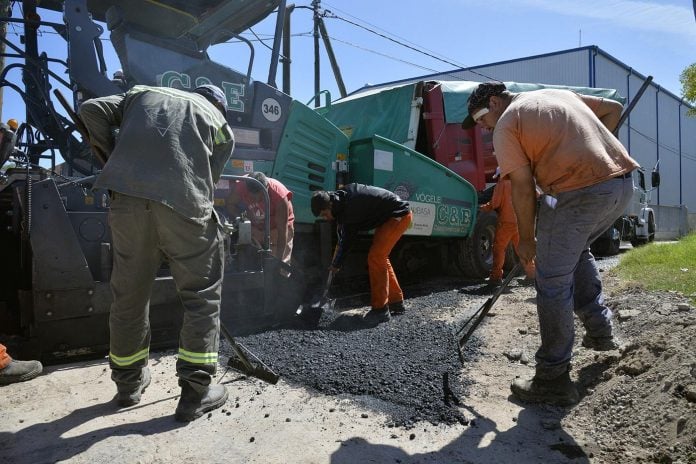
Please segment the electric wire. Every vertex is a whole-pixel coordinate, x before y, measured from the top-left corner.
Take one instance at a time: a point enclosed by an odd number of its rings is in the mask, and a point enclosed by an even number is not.
[[[462,67],[461,65],[447,59],[441,58],[422,49],[417,48],[401,41],[388,36],[382,33],[342,17],[337,15],[329,10],[323,10],[322,17],[326,17],[332,19],[338,19],[354,26],[365,30],[369,32],[406,48],[434,59],[458,68],[457,72],[467,71],[485,78],[488,80],[498,81],[500,80],[466,67]],[[441,74],[451,74],[451,72],[444,72]]]
[[[444,56],[435,51],[426,48],[413,42],[406,38],[400,36],[391,32],[387,31],[379,26],[357,17],[347,12],[329,4],[325,2],[323,3],[327,5],[333,10],[336,10],[349,17],[357,21],[361,22],[370,26],[375,29],[380,30],[386,34],[393,36],[404,42],[412,45],[428,52],[444,57]],[[460,63],[457,67],[466,68],[467,66]]]

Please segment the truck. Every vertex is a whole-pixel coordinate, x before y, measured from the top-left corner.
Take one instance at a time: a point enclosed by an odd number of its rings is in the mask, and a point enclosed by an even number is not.
[[[3,176],[0,180],[0,254],[8,271],[0,284],[0,338],[18,357],[37,358],[49,364],[104,355],[108,350],[108,316],[110,304],[111,238],[108,221],[109,193],[92,188],[101,166],[69,115],[86,99],[119,93],[135,85],[165,86],[190,90],[201,84],[215,84],[225,91],[229,109],[227,118],[236,140],[235,151],[216,190],[215,204],[224,216],[225,202],[241,174],[259,170],[281,181],[292,191],[296,222],[296,243],[292,266],[288,269],[270,254],[267,239],[260,249],[244,241],[244,218],[225,218],[228,235],[221,318],[224,333],[239,334],[294,323],[293,315],[310,290],[311,282],[325,270],[334,237],[330,224],[317,222],[311,213],[310,200],[313,191],[335,189],[344,182],[365,182],[388,187],[419,200],[419,218],[409,232],[416,244],[406,244],[394,259],[411,270],[430,257],[418,250],[421,245],[445,247],[449,238],[466,239],[472,235],[477,217],[477,192],[471,184],[451,170],[416,151],[379,136],[351,148],[349,138],[325,116],[276,88],[275,79],[286,8],[285,0],[252,1],[234,0],[160,1],[74,0],[22,1],[22,16],[2,19],[22,30],[20,41],[4,40],[14,61],[0,71],[0,84],[5,92],[14,91],[24,99],[27,120],[20,124],[15,121],[0,127]],[[157,274],[150,304],[153,349],[177,345],[182,311],[173,281],[165,263]],[[239,34],[274,13],[276,17],[276,32],[267,82],[252,79],[253,44]],[[233,38],[248,48],[249,62],[242,72],[209,58],[208,48]],[[106,32],[120,63],[119,79],[110,78],[102,43]],[[41,43],[48,37],[65,41],[67,59],[48,53],[55,49]],[[369,178],[375,166],[389,167],[389,179]],[[41,20],[44,11],[62,12],[62,23]],[[58,96],[67,93],[70,107],[62,111]],[[413,182],[414,172],[421,173],[427,182]],[[54,34],[44,34],[39,29],[50,29]]]
[[[333,190],[351,181],[385,187],[410,202],[414,215],[413,224],[390,256],[397,272],[418,276],[435,268],[478,280],[489,274],[496,216],[478,213],[496,167],[490,135],[477,128],[466,131],[460,125],[473,82],[423,82],[356,94],[314,109],[278,89],[275,80],[287,10],[286,0],[157,0],[48,0],[40,2],[41,8],[62,13],[63,23],[44,22],[35,0],[22,1],[22,18],[2,18],[22,28],[21,43],[5,42],[18,61],[0,71],[0,87],[19,93],[26,105],[26,122],[0,126],[0,149],[3,171],[0,180],[0,256],[9,272],[0,284],[0,339],[19,357],[38,358],[50,364],[105,354],[108,350],[108,316],[110,304],[111,240],[108,222],[109,193],[92,188],[101,166],[72,120],[55,101],[61,90],[72,96],[71,112],[87,99],[122,92],[137,84],[192,89],[201,84],[215,84],[225,91],[229,109],[227,118],[236,140],[235,150],[216,189],[215,200],[228,232],[221,318],[224,333],[233,335],[295,324],[294,311],[307,297],[329,263],[335,238],[331,224],[314,219],[309,202],[314,191]],[[225,217],[227,199],[235,185],[251,171],[260,171],[283,182],[293,193],[296,232],[292,264],[289,268],[270,254],[267,238],[259,249],[249,242],[244,218]],[[182,312],[173,281],[165,263],[156,277],[150,304],[153,349],[176,345]],[[273,14],[277,17],[267,81],[252,80],[254,46],[240,33]],[[249,61],[243,72],[210,59],[208,49],[232,38],[248,48]],[[51,56],[41,46],[39,27],[51,29],[66,42],[67,60]],[[343,280],[365,274],[366,264],[358,252],[367,250],[371,236],[365,235],[341,273]],[[120,79],[109,78],[102,43],[106,31],[121,65]],[[580,89],[618,99],[610,90]],[[514,83],[522,90],[539,87]],[[58,153],[66,163],[56,167]],[[11,77],[20,73],[22,83]]]
[[[637,212],[629,212],[619,217],[612,226],[593,242],[590,249],[594,254],[602,256],[611,256],[620,253],[621,242],[630,242],[634,248],[655,241],[656,225],[656,215],[654,210],[649,206],[652,192],[660,186],[659,161],[652,170],[650,187],[646,187],[645,171],[642,167],[637,170],[638,184],[636,191],[639,195]]]

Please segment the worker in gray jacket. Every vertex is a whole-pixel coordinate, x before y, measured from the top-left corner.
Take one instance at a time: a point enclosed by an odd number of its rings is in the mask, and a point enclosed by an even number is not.
[[[217,366],[220,327],[219,316],[224,259],[221,227],[213,207],[214,187],[234,147],[233,134],[226,121],[226,97],[219,87],[205,85],[191,92],[159,87],[135,86],[126,93],[88,100],[81,105],[79,112],[88,131],[93,146],[109,157],[94,187],[111,191],[110,223],[113,243],[113,268],[111,282],[113,301],[110,310],[110,364],[117,389],[116,402],[123,407],[137,404],[150,381],[150,373],[147,367],[150,341],[149,302],[154,279],[163,260],[167,261],[184,307],[183,324],[179,339],[179,349],[176,369],[182,391],[174,418],[180,421],[190,421],[225,403],[228,395],[224,385],[210,385]],[[120,130],[114,140],[114,127]]]

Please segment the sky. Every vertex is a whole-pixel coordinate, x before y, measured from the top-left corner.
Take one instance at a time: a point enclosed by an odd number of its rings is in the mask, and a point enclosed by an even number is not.
[[[640,1],[632,0],[429,0],[321,0],[321,7],[328,12],[324,19],[347,90],[351,92],[367,84],[375,84],[575,48],[594,44],[643,75],[653,75],[655,83],[678,96],[683,95],[678,75],[689,65],[696,62],[696,25],[693,0]],[[314,92],[312,11],[298,7],[292,14],[292,96],[303,102],[309,101]],[[264,43],[255,42],[255,59],[252,78],[267,81],[269,51],[263,44],[270,45],[275,23],[270,18],[251,28]],[[209,51],[213,59],[239,70],[246,70],[249,51],[239,43],[217,45]],[[320,88],[328,90],[334,99],[340,96],[327,57],[322,45]],[[5,89],[2,118],[22,118],[23,108],[14,91]],[[45,34],[42,41],[48,54],[65,54],[65,43],[55,34]],[[111,73],[119,68],[117,60],[107,43],[107,64]],[[39,10],[45,20],[60,21],[60,14]],[[310,6],[311,0],[295,0],[296,6]],[[10,28],[9,40],[16,40],[17,28]],[[19,72],[7,75],[13,81],[20,82]],[[282,72],[278,68],[277,83],[282,89]],[[254,41],[254,36],[247,32],[245,36]]]

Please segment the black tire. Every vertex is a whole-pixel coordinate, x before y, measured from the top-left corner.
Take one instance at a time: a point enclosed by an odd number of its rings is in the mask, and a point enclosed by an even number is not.
[[[648,241],[652,243],[655,239],[656,226],[654,214],[650,213],[649,215],[648,222]]]
[[[650,242],[654,241],[656,227],[654,215],[653,213],[649,213],[647,224],[648,232],[648,237],[637,237],[630,241],[633,247],[638,247],[646,244]]]
[[[620,247],[621,241],[619,232],[616,228],[612,228],[608,234],[604,234],[592,243],[591,248],[592,254],[599,256],[612,256],[618,254],[620,251]]]
[[[484,279],[489,275],[492,264],[492,249],[495,236],[497,217],[495,213],[480,213],[471,236],[454,242],[452,252],[455,267],[460,274],[466,277],[477,279]]]

